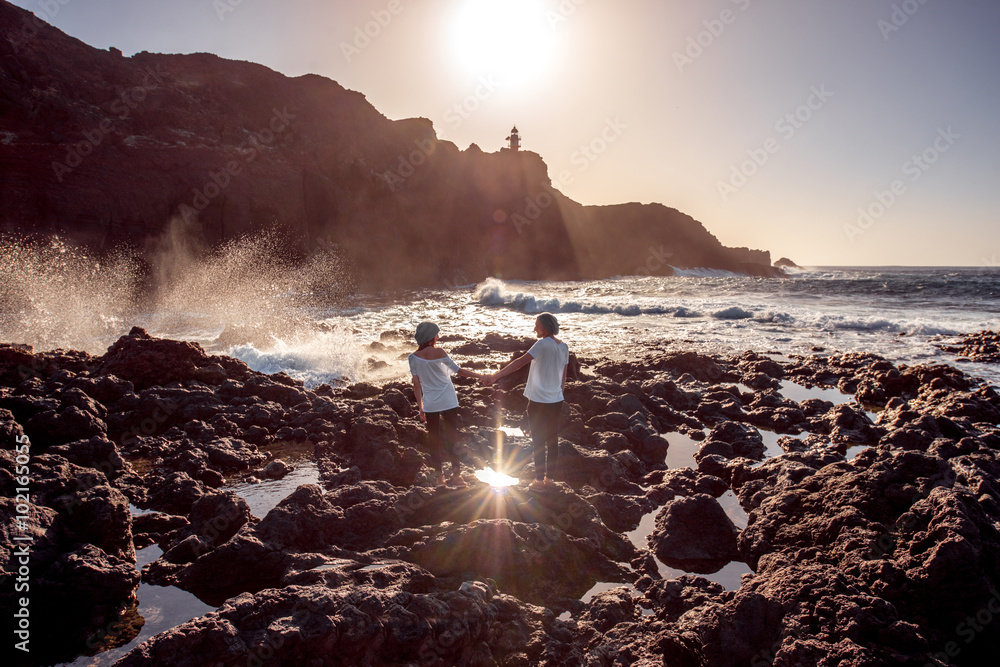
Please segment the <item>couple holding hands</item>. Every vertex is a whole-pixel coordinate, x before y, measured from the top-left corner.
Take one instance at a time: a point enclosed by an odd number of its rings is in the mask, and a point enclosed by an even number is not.
[[[452,476],[448,483],[453,486],[467,486],[460,474],[460,463],[456,452],[458,417],[458,397],[451,379],[451,375],[476,378],[488,385],[530,364],[524,395],[529,400],[528,413],[536,477],[529,487],[535,489],[550,486],[558,461],[558,428],[569,355],[568,346],[554,336],[560,331],[556,318],[551,313],[542,313],[535,321],[534,332],[539,340],[524,354],[489,376],[460,368],[445,351],[436,347],[440,327],[430,322],[422,322],[416,329],[415,338],[419,347],[408,359],[421,420],[428,424],[430,457],[437,472],[436,484],[445,484],[442,455],[447,440],[447,450],[452,466]]]

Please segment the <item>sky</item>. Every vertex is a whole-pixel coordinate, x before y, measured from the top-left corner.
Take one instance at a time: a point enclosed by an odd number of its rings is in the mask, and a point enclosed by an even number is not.
[[[430,118],[440,138],[492,152],[504,147],[512,125],[519,127],[523,148],[542,155],[556,188],[581,204],[662,203],[696,217],[725,245],[764,249],[804,266],[918,265],[1000,267],[1000,4],[995,0],[342,0],[20,0],[15,2],[74,37],[99,48],[170,53],[212,52],[226,58],[257,62],[289,76],[318,73],[360,92],[389,119]]]

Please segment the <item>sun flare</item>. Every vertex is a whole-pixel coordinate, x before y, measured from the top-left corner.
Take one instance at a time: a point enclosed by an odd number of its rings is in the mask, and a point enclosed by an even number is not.
[[[551,60],[554,49],[554,30],[546,18],[544,6],[536,0],[466,0],[459,9],[452,27],[452,42],[457,59],[474,76],[495,76],[501,85],[523,81],[542,73]]]
[[[481,481],[495,488],[514,486],[519,483],[519,479],[507,475],[496,471],[490,467],[476,471],[475,475]]]

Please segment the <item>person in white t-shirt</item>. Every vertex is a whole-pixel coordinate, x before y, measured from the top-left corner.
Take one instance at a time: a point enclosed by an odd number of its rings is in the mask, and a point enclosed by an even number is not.
[[[529,399],[528,412],[535,467],[535,478],[529,487],[536,489],[542,486],[550,486],[558,472],[558,427],[564,398],[563,391],[567,373],[569,354],[568,346],[554,336],[560,331],[558,321],[551,313],[543,313],[536,318],[534,331],[539,340],[523,355],[492,375],[484,378],[485,382],[492,383],[515,372],[530,363],[529,374],[523,396]]]
[[[445,485],[442,456],[445,450],[452,465],[452,475],[448,483],[452,486],[462,487],[467,486],[460,473],[461,466],[456,449],[458,437],[458,397],[451,379],[452,375],[482,379],[483,375],[460,368],[445,351],[436,347],[440,327],[430,322],[421,322],[416,329],[415,339],[419,347],[408,359],[420,418],[428,426],[429,446],[432,464],[437,471],[436,484]]]

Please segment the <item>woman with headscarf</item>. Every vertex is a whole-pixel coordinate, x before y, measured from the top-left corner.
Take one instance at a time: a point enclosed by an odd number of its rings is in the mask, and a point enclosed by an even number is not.
[[[482,379],[483,375],[460,368],[445,351],[435,346],[439,338],[439,327],[431,322],[422,322],[416,328],[415,339],[419,348],[408,358],[420,419],[428,425],[429,447],[432,464],[437,471],[436,484],[445,485],[442,457],[442,450],[446,450],[452,465],[452,475],[448,483],[452,486],[462,487],[467,486],[460,473],[460,463],[456,449],[458,437],[458,400],[451,376],[457,374],[461,376]]]
[[[512,374],[530,363],[529,372],[524,395],[529,400],[528,413],[535,467],[535,478],[529,488],[537,489],[542,486],[550,486],[558,469],[558,430],[569,357],[568,346],[554,336],[559,332],[558,321],[551,313],[543,313],[536,318],[534,332],[539,339],[526,353],[484,380],[490,383]]]

